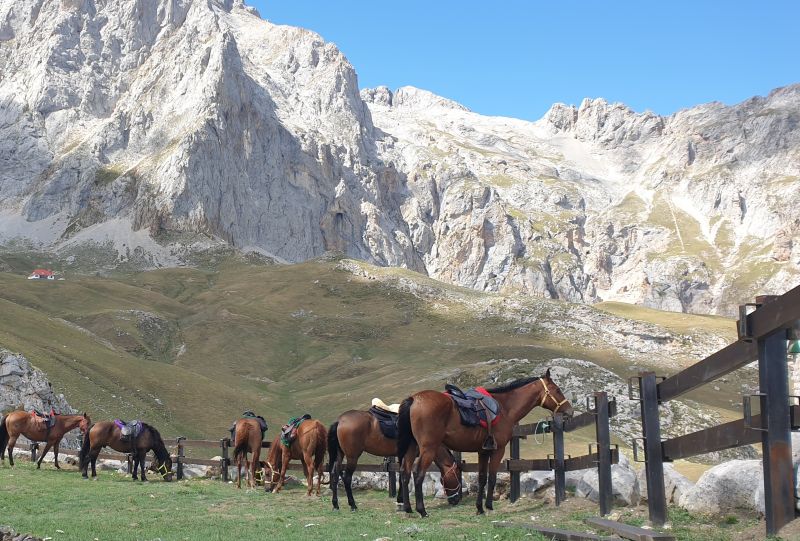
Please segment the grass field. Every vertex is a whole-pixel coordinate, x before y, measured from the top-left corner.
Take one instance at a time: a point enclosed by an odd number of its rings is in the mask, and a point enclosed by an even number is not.
[[[3,256],[0,277],[0,346],[25,354],[34,365],[46,372],[57,390],[64,393],[73,407],[89,412],[95,420],[118,417],[149,419],[166,436],[219,438],[241,412],[249,408],[265,416],[273,427],[305,411],[327,422],[346,409],[366,407],[375,395],[392,403],[422,388],[441,388],[444,381],[465,367],[494,358],[526,358],[542,360],[565,356],[591,360],[611,368],[631,365],[600,338],[582,345],[552,329],[557,326],[565,304],[535,299],[515,299],[450,286],[402,269],[379,269],[360,263],[376,280],[340,268],[337,260],[319,260],[293,265],[267,265],[228,255],[196,268],[174,268],[135,273],[118,272],[105,277],[67,272],[65,281],[27,281],[24,273],[37,261],[35,256]],[[472,302],[525,302],[542,314],[523,334],[515,323],[501,317],[481,314],[468,304]],[[721,330],[723,320],[681,315],[682,329],[712,327],[712,333]],[[433,292],[433,300],[379,279],[388,274]],[[627,315],[657,322],[659,312]],[[674,316],[665,315],[665,329],[674,326]]]
[[[295,485],[279,495],[266,494],[261,490],[240,490],[216,480],[194,480],[168,483],[153,481],[143,484],[113,473],[100,472],[96,481],[83,481],[74,469],[57,471],[48,466],[37,472],[29,462],[21,461],[14,468],[0,467],[0,524],[8,524],[19,532],[29,533],[56,541],[151,540],[176,541],[250,539],[348,540],[403,539],[445,540],[462,539],[546,539],[527,530],[495,527],[495,521],[526,523],[534,522],[546,526],[585,531],[584,518],[597,515],[596,505],[580,498],[570,498],[558,509],[543,497],[526,497],[513,504],[501,498],[492,514],[480,517],[475,515],[474,498],[468,496],[460,506],[452,507],[440,500],[427,500],[430,517],[425,519],[396,512],[393,501],[384,492],[356,491],[360,511],[331,511],[328,495],[306,498],[304,488]],[[740,541],[763,537],[763,524],[752,518],[736,516],[708,520],[673,508],[670,513],[671,531],[680,541]],[[646,517],[646,506],[631,509],[617,508],[614,514],[620,521],[642,526]]]

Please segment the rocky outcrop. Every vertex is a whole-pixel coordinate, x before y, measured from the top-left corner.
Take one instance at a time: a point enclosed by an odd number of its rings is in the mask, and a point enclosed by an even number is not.
[[[0,413],[18,409],[30,411],[34,408],[44,412],[49,412],[52,406],[57,413],[72,414],[77,413],[67,402],[63,394],[55,393],[50,382],[44,373],[30,365],[27,359],[22,355],[0,348]],[[66,435],[62,441],[62,447],[69,448],[77,448],[79,444],[77,432],[71,432]]]
[[[359,89],[355,71],[339,50],[311,31],[268,23],[240,1],[54,2],[4,0],[0,12],[0,241],[19,238],[69,254],[91,244],[113,252],[115,262],[147,266],[190,263],[192,252],[225,243],[242,250],[255,249],[277,261],[298,262],[335,250],[372,263],[411,268],[448,282],[482,290],[514,292],[587,303],[616,299],[674,311],[728,313],[757,293],[782,293],[800,278],[796,209],[800,203],[800,86],[787,87],[737,105],[706,104],[665,117],[590,98],[576,107],[557,103],[539,122],[481,116],[453,101],[414,87]]]
[[[0,525],[0,541],[43,541],[42,538],[31,535],[17,533],[16,531],[9,526],[4,526]]]

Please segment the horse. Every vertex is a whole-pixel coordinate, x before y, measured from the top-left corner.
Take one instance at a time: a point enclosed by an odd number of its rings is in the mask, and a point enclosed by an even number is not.
[[[272,493],[278,493],[283,486],[287,467],[290,459],[301,460],[308,487],[307,496],[312,496],[314,472],[318,474],[317,495],[320,495],[323,473],[323,465],[327,436],[325,427],[321,422],[315,419],[308,419],[301,423],[297,429],[297,435],[289,447],[285,446],[278,435],[272,443],[266,465],[270,473],[269,485],[265,481],[265,490],[269,491],[272,486]],[[278,475],[277,484],[275,479]]]
[[[21,434],[32,441],[46,442],[45,448],[37,462],[37,470],[41,465],[42,461],[47,453],[52,447],[54,455],[54,464],[56,468],[61,469],[58,460],[59,446],[65,434],[76,428],[80,429],[81,435],[87,431],[91,423],[89,416],[85,413],[78,415],[55,415],[55,423],[52,427],[48,428],[43,420],[26,411],[14,411],[0,419],[0,461],[4,461],[5,450],[7,446],[10,466],[14,466],[13,451],[18,438]]]
[[[79,457],[80,470],[84,479],[88,479],[88,467],[91,463],[92,478],[96,478],[96,460],[102,448],[107,446],[121,453],[131,453],[135,456],[132,476],[133,480],[137,480],[137,468],[141,471],[141,482],[147,481],[145,474],[145,462],[148,451],[152,450],[156,458],[156,470],[164,480],[170,480],[172,476],[172,459],[157,429],[143,422],[140,434],[130,441],[122,439],[121,429],[112,421],[101,421],[94,424],[85,434]]]
[[[341,414],[328,430],[329,467],[333,509],[338,510],[338,492],[339,476],[343,479],[349,505],[352,511],[358,510],[352,492],[352,477],[357,465],[359,457],[365,452],[376,456],[387,457],[397,455],[397,440],[384,436],[375,417],[367,411],[352,410]],[[455,505],[461,500],[460,467],[449,450],[443,445],[438,448],[434,461],[439,468],[443,485],[450,505]],[[398,490],[397,499],[398,504],[402,503],[402,492]],[[342,473],[342,462],[345,457],[347,461],[344,471]]]
[[[493,511],[493,496],[498,469],[515,424],[537,406],[543,407],[555,413],[561,412],[567,418],[573,416],[573,408],[560,389],[552,380],[549,368],[543,376],[522,378],[498,387],[486,389],[501,406],[501,414],[492,428],[491,435],[496,443],[496,450],[486,450],[485,445],[491,433],[482,426],[468,427],[461,424],[458,410],[453,400],[442,392],[430,390],[418,392],[401,402],[398,423],[398,458],[401,462],[401,487],[405,512],[411,513],[408,487],[413,465],[416,505],[416,509],[422,517],[427,516],[422,496],[422,484],[426,472],[441,445],[457,451],[479,453],[479,488],[476,502],[477,514],[484,514],[483,499],[488,476],[488,491],[486,497],[486,508]],[[417,463],[413,464],[418,450],[419,456]]]
[[[237,474],[238,488],[241,488],[241,465],[243,458],[246,463],[246,469],[247,483],[248,487],[254,488],[256,484],[256,472],[257,468],[261,463],[260,458],[260,454],[262,443],[262,433],[260,425],[257,419],[251,418],[243,418],[236,421],[234,430],[235,434],[234,440],[235,444],[234,453],[234,459],[237,469]],[[252,453],[252,463],[248,458],[248,453]]]

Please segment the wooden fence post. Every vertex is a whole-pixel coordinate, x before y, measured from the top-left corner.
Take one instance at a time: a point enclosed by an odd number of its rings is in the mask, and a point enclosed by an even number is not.
[[[225,483],[229,481],[229,473],[228,469],[229,461],[229,451],[230,439],[226,438],[220,439],[220,444],[222,451],[222,457],[220,461],[222,479]]]
[[[182,436],[178,436],[176,439],[177,443],[177,461],[176,474],[177,480],[182,480],[184,477],[183,467],[184,451],[184,447],[183,442],[186,438]]]
[[[559,506],[566,498],[565,466],[564,449],[564,423],[563,414],[559,413],[553,414],[552,432],[553,436],[554,456],[555,486],[555,494],[556,506]]]
[[[36,464],[37,459],[38,443],[36,442],[31,442],[30,445],[31,462]]]
[[[652,523],[657,526],[663,526],[667,519],[667,515],[663,466],[663,455],[661,439],[659,410],[658,391],[655,373],[651,372],[642,372],[640,376],[639,384],[640,388],[641,411],[645,452],[645,462],[648,498],[649,518]]]
[[[777,535],[780,529],[795,518],[795,503],[794,492],[795,486],[792,456],[786,337],[785,331],[780,331],[758,341],[759,382],[761,395],[762,451],[766,524],[767,535]]]
[[[396,462],[396,458],[392,456],[385,459],[385,463],[389,474],[389,496],[393,498],[397,497],[397,476],[396,472],[391,470],[391,465]]]
[[[509,498],[512,503],[517,501],[520,496],[520,471],[510,471],[510,489]],[[516,460],[520,459],[520,436],[512,436],[510,450],[510,456],[511,460]]]
[[[612,495],[611,457],[610,440],[609,415],[609,404],[608,397],[606,392],[595,392],[594,396],[596,416],[596,436],[597,442],[598,464],[599,504],[601,517],[607,515],[611,512],[613,500]]]

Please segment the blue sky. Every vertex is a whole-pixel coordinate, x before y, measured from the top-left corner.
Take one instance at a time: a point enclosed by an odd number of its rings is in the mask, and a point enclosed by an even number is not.
[[[338,45],[356,69],[361,88],[384,84],[393,89],[405,85],[417,86],[455,100],[480,113],[536,120],[555,102],[579,104],[583,97],[599,97],[626,103],[638,112],[647,109],[663,114],[708,101],[735,103],[754,95],[764,95],[774,88],[800,81],[800,1],[751,2],[661,1],[657,2],[536,0],[496,2],[413,0],[389,2],[345,0],[245,0],[271,22],[310,28]]]

